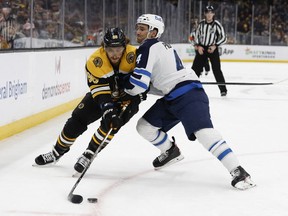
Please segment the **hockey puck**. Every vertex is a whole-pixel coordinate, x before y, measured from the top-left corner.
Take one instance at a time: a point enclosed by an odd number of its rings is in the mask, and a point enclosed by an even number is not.
[[[87,199],[89,203],[95,203],[99,200],[96,198],[89,198]]]

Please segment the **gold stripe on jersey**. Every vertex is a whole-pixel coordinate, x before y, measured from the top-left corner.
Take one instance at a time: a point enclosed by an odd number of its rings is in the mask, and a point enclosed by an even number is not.
[[[93,134],[92,138],[94,143],[98,145],[102,144],[101,143],[104,139],[107,133],[103,132],[104,131],[100,129],[102,128],[98,128],[96,132]],[[112,139],[113,139],[114,135],[109,135],[106,140],[102,145],[102,149],[106,147],[106,145],[108,145]]]
[[[105,137],[107,134],[107,132],[104,132],[101,128],[100,126],[99,129],[99,134],[100,134]],[[111,134],[108,136],[108,140],[109,138],[110,140],[115,136]]]
[[[70,146],[75,142],[76,138],[69,138],[66,136],[65,135],[63,132],[63,130],[60,135],[58,137],[58,144],[63,147],[67,147],[66,148]]]
[[[109,84],[101,84],[103,85],[99,84],[101,85],[92,85],[89,87],[93,98],[97,97],[98,95],[105,94],[111,94],[111,90],[110,89]]]
[[[90,74],[97,78],[107,78],[115,74],[112,66],[107,56],[104,48],[102,47],[101,47],[95,51],[89,58],[86,64],[86,67]],[[136,47],[132,46],[133,45],[128,44],[121,59],[121,61],[119,67],[119,72],[125,74],[129,73],[133,71],[135,67],[136,53]]]

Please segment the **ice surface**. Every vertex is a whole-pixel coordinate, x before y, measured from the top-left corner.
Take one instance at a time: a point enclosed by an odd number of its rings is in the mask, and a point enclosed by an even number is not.
[[[0,216],[67,216],[156,216],[160,215],[171,216],[284,216],[288,216],[288,188],[286,184],[288,175],[288,141],[287,137],[288,107],[288,81],[277,84],[266,86],[228,86],[228,97],[221,97],[217,86],[204,85],[210,100],[211,114],[215,128],[219,130],[227,142],[239,158],[242,165],[251,175],[253,180],[257,183],[257,187],[246,191],[238,191],[230,186],[231,178],[226,169],[197,142],[189,142],[180,123],[169,132],[170,136],[174,135],[185,159],[178,163],[159,171],[154,171],[152,164],[153,159],[159,155],[159,151],[138,135],[135,129],[136,122],[141,116],[158,97],[149,96],[147,101],[141,104],[140,111],[115,137],[111,143],[97,157],[74,192],[83,196],[84,200],[82,204],[72,204],[66,198],[77,179],[72,177],[74,164],[85,149],[93,133],[98,126],[99,122],[93,123],[83,135],[79,137],[70,151],[54,166],[43,168],[32,167],[35,157],[50,150],[70,113],[64,114],[45,123],[4,140],[0,141]],[[288,64],[250,63],[222,63],[222,68],[227,82],[275,82],[288,79]],[[200,80],[215,82],[212,72],[207,76],[203,76]],[[99,201],[95,205],[86,201],[90,197],[97,197]]]

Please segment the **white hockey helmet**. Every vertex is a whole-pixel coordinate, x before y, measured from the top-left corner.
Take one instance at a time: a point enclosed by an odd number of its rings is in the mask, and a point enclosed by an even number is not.
[[[137,19],[137,23],[135,24],[144,24],[149,26],[149,31],[151,31],[156,28],[158,31],[157,35],[155,36],[159,39],[164,31],[165,27],[162,17],[158,15],[152,14],[143,14]]]

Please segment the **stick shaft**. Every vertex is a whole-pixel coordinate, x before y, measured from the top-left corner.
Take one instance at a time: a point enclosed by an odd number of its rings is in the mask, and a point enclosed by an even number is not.
[[[201,82],[202,84],[207,85],[273,85],[281,83],[288,81],[288,78],[278,81],[274,82]]]
[[[72,188],[68,196],[68,198],[71,197],[74,191],[80,182],[87,171],[92,163],[94,159],[97,155],[104,144],[108,137],[112,131],[113,129],[111,128],[108,132],[105,137],[100,144],[98,148],[90,161],[87,166],[81,174]]]
[[[263,83],[257,82],[201,82],[202,84],[207,85],[272,85],[275,83],[269,82],[261,82]]]
[[[97,156],[99,152],[103,146],[105,142],[111,133],[113,129],[114,128],[110,128],[106,135],[102,141],[94,154],[92,158],[89,162],[86,168],[87,169],[84,169],[80,176],[77,180],[73,187],[72,188],[68,196],[68,198],[70,201],[73,194],[74,191],[78,185],[89,168],[93,161]],[[128,103],[123,106],[120,114],[119,117],[121,117],[129,104],[130,103]]]

